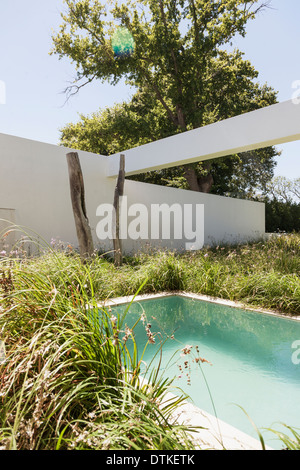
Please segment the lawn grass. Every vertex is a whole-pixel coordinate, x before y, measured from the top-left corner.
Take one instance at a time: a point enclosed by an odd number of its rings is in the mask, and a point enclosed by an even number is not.
[[[169,291],[187,291],[241,302],[252,307],[274,309],[285,314],[300,315],[300,234],[292,234],[272,238],[268,241],[232,247],[222,246],[182,254],[160,251],[125,258],[123,266],[116,268],[109,257],[95,255],[88,263],[82,264],[78,255],[72,251],[50,250],[37,258],[19,257],[3,257],[0,264],[0,339],[5,340],[7,359],[0,367],[1,380],[0,397],[0,447],[12,449],[149,449],[160,450],[193,448],[186,429],[173,425],[172,412],[178,405],[177,398],[162,409],[161,402],[171,383],[153,373],[151,384],[139,382],[140,359],[133,347],[133,354],[127,350],[127,340],[134,342],[134,335],[125,326],[125,318],[115,319],[107,309],[100,310],[100,322],[95,321],[94,315],[99,301],[115,297]]]

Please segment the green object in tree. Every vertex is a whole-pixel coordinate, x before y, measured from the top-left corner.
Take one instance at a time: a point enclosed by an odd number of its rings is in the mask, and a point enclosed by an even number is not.
[[[112,46],[114,53],[115,56],[119,57],[131,55],[134,51],[134,47],[135,45],[133,37],[128,29],[124,27],[118,27],[112,37]]]

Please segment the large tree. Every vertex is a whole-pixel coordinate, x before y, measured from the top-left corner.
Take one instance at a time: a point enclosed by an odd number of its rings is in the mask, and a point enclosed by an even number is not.
[[[245,35],[247,22],[267,5],[256,0],[144,0],[140,1],[128,0],[121,4],[115,0],[104,3],[97,0],[65,0],[67,8],[60,30],[53,38],[53,52],[62,57],[68,56],[75,64],[77,73],[74,83],[67,91],[71,94],[93,80],[107,81],[115,85],[123,78],[137,90],[131,101],[101,112],[91,118],[82,117],[82,123],[63,129],[63,143],[70,143],[67,138],[80,140],[79,135],[84,136],[86,145],[89,135],[94,143],[98,138],[99,144],[92,150],[108,154],[150,141],[195,128],[275,103],[277,94],[270,87],[256,83],[257,72],[239,50],[231,50],[229,45],[236,34]],[[214,192],[231,194],[250,191],[252,186],[271,177],[274,164],[275,149],[270,148],[218,161],[209,161],[163,171],[142,177],[199,191],[209,192],[214,184]],[[125,53],[115,50],[113,42],[119,30],[127,33],[132,40],[130,48],[124,49]],[[94,124],[101,131],[92,135],[91,130]],[[240,189],[236,183],[239,173]],[[99,136],[106,136],[107,142]],[[92,149],[89,143],[86,149]]]

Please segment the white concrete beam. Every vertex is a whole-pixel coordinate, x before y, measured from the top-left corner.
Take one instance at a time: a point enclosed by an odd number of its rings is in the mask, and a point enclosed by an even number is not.
[[[289,100],[209,125],[179,134],[125,151],[126,175],[131,175],[206,160],[293,141],[300,140],[300,106]],[[107,172],[107,177],[114,177],[118,174],[119,166],[119,153],[108,157]]]

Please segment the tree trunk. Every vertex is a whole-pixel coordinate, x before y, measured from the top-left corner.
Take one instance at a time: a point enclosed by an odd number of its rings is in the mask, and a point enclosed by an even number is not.
[[[207,174],[202,176],[198,176],[196,170],[193,165],[185,165],[184,170],[184,175],[188,183],[190,190],[200,192],[209,193],[211,189],[214,182],[213,178],[210,172],[211,164],[204,164],[204,169],[207,169]]]
[[[184,175],[188,183],[189,187],[190,190],[195,191],[200,191],[198,182],[198,178],[195,170],[193,166],[191,165],[185,165],[184,168]]]
[[[120,168],[114,195],[114,205],[115,223],[115,227],[114,248],[114,261],[116,266],[121,266],[123,257],[122,254],[122,244],[120,238],[120,198],[124,193],[125,171],[125,157],[122,153],[120,156]]]
[[[67,159],[69,175],[71,199],[79,247],[81,259],[84,261],[92,255],[94,250],[93,241],[86,210],[85,200],[84,183],[79,158],[77,152],[71,152],[66,155]]]
[[[209,193],[214,183],[214,181],[213,177],[211,173],[211,169],[212,165],[210,161],[206,161],[202,164],[204,171],[205,169],[206,174],[198,177],[199,190],[205,193]]]
[[[198,177],[198,182],[199,190],[200,192],[209,193],[213,185],[214,181],[212,176],[209,172],[208,174],[204,176]]]

